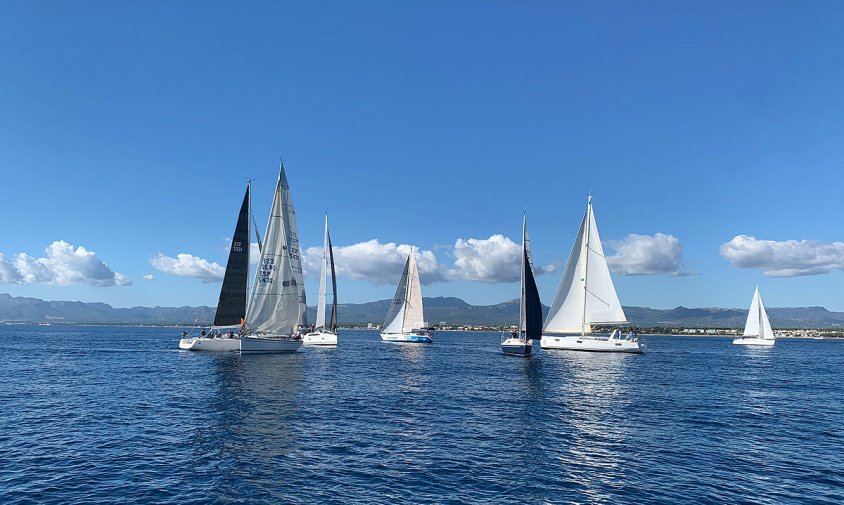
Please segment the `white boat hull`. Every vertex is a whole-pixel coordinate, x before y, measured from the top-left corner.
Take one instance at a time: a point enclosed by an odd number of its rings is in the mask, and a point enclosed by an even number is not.
[[[284,336],[249,336],[240,338],[240,349],[241,353],[290,353],[295,352],[302,346],[302,341]]]
[[[574,350],[581,351],[606,352],[639,353],[640,349],[638,341],[621,339],[611,339],[587,336],[556,336],[542,335],[540,345],[542,349]]]
[[[314,345],[337,346],[338,334],[327,331],[322,331],[320,332],[314,332],[304,335],[303,340],[303,345]]]
[[[412,333],[381,333],[380,335],[382,340],[388,342],[413,343],[434,343],[431,334],[423,335]]]
[[[532,352],[533,340],[522,340],[518,338],[511,338],[504,340],[501,344],[501,349],[504,354],[524,356],[530,356]]]
[[[218,352],[236,351],[240,350],[240,338],[217,338],[195,337],[193,338],[182,338],[179,343],[179,348],[185,350],[197,351]]]
[[[753,337],[741,337],[733,340],[732,344],[739,345],[745,345],[768,346],[774,346],[776,340],[772,339],[765,339]]]

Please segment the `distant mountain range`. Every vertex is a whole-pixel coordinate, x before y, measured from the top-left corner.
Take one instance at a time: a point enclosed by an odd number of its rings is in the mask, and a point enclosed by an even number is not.
[[[151,325],[209,323],[213,320],[215,308],[206,306],[113,308],[109,304],[62,301],[45,301],[40,299],[0,294],[0,322],[119,324],[147,324]],[[624,306],[628,319],[641,327],[690,328],[743,328],[747,313],[747,309],[713,308],[692,308],[657,309]],[[449,325],[510,325],[518,318],[518,299],[492,305],[476,306],[454,297],[424,298],[426,317],[431,324],[445,323]],[[822,307],[774,308],[767,309],[774,328],[844,328],[844,312],[832,312]],[[372,323],[381,325],[389,307],[390,299],[359,304],[339,304],[339,318],[340,325],[351,325]],[[312,307],[309,311],[309,320],[314,321],[315,311]],[[547,314],[548,306],[542,311]]]

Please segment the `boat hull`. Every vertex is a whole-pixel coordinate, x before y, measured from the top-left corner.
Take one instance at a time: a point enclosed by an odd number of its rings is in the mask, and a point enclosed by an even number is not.
[[[501,343],[501,348],[503,353],[508,355],[529,356],[532,354],[533,342],[532,340],[525,341],[517,338],[510,338]]]
[[[295,352],[302,346],[302,341],[288,337],[262,336],[249,336],[240,338],[240,353],[290,353]]]
[[[733,340],[732,344],[739,345],[744,345],[767,346],[774,346],[776,340],[772,339],[764,339],[752,337],[741,337]]]
[[[421,335],[413,333],[381,333],[380,336],[382,341],[389,342],[412,343],[433,343],[432,335]]]
[[[556,336],[542,335],[540,343],[542,349],[573,350],[581,351],[604,352],[639,353],[640,349],[638,341],[617,339],[610,339],[586,336]]]
[[[303,345],[314,345],[337,346],[338,334],[327,331],[321,331],[319,332],[314,332],[304,335],[303,340]]]
[[[179,348],[184,350],[214,352],[221,352],[236,351],[240,350],[240,338],[215,338],[195,337],[193,338],[182,338],[179,343]]]

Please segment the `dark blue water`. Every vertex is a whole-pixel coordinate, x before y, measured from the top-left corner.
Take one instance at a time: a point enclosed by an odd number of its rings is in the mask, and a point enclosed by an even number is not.
[[[174,329],[0,326],[0,503],[297,503],[402,502],[463,503],[494,502],[527,503],[841,503],[844,499],[844,341],[781,340],[772,350],[732,346],[729,339],[646,337],[647,353],[638,356],[544,351],[529,359],[502,356],[498,333],[439,333],[433,345],[382,344],[375,332],[345,331],[338,349],[306,349],[294,355],[199,354],[175,350],[179,332]]]

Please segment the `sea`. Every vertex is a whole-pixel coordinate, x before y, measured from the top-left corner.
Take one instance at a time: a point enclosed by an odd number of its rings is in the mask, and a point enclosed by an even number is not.
[[[734,347],[728,338],[642,336],[645,353],[629,355],[537,350],[532,358],[503,356],[500,351],[501,333],[437,332],[433,345],[382,343],[376,331],[342,330],[338,348],[306,348],[289,355],[204,354],[177,350],[181,329],[163,328],[0,325],[0,504],[224,503],[475,503],[674,504],[679,503],[844,504],[844,340],[779,340],[773,348]]]

